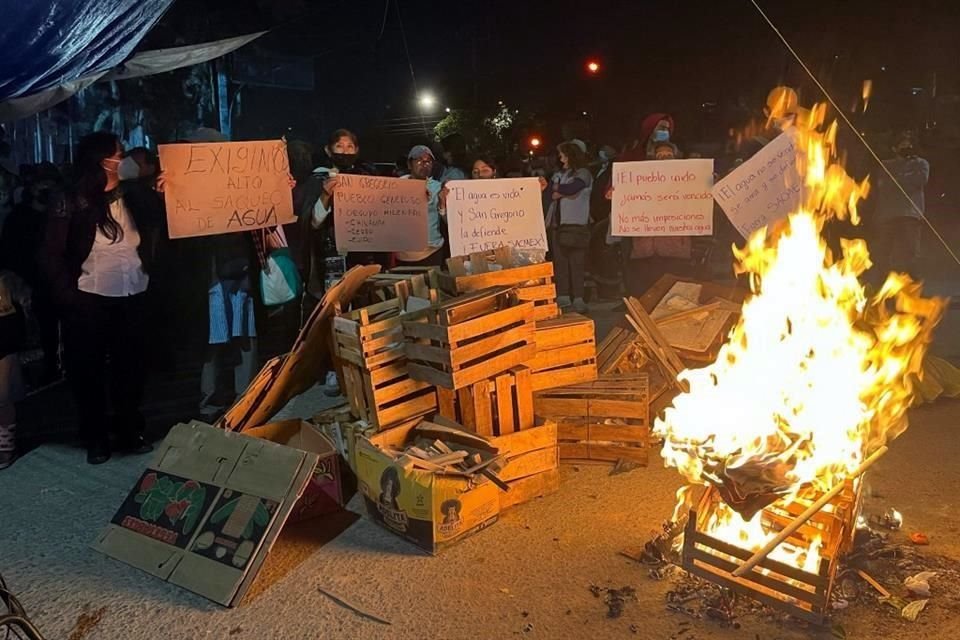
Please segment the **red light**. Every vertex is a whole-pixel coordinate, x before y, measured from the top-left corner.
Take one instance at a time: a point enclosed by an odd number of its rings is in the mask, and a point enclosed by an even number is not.
[[[536,148],[538,148],[541,144],[541,140],[537,137],[532,137],[529,142],[531,147]]]
[[[594,60],[592,60],[587,63],[586,68],[591,74],[595,74],[599,72],[600,68],[600,63]]]

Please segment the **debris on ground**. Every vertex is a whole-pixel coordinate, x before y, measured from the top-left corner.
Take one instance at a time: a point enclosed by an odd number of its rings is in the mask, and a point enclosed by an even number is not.
[[[608,608],[607,618],[618,618],[622,616],[625,606],[628,601],[637,601],[636,589],[630,586],[626,586],[616,589],[591,584],[589,590],[594,597],[598,598],[602,595]]]
[[[243,632],[242,627],[238,626],[229,631],[227,635],[231,636],[237,635]]]
[[[932,571],[924,571],[915,575],[906,577],[904,581],[904,585],[909,592],[913,595],[925,598],[930,596],[930,585],[929,581],[938,574]]]
[[[901,617],[911,622],[915,622],[920,614],[926,606],[929,601],[927,598],[922,600],[914,601],[905,606],[901,611]]]
[[[106,612],[107,607],[103,607],[91,612],[88,604],[84,610],[78,617],[68,637],[69,640],[82,640],[86,637],[98,626]]]
[[[352,611],[359,616],[384,625],[391,625],[392,623],[387,620],[366,611],[348,602],[342,598],[321,587],[317,587],[319,592],[332,600],[339,605]]]
[[[928,536],[921,532],[912,532],[909,537],[912,542],[917,545],[924,546],[930,544]]]
[[[610,476],[626,473],[645,466],[639,463],[626,460],[621,458],[615,464],[609,473]]]

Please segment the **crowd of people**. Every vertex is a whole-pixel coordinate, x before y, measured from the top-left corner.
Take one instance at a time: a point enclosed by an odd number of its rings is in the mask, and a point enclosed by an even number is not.
[[[641,294],[665,272],[708,279],[708,257],[718,239],[689,237],[622,238],[611,235],[612,162],[683,158],[676,141],[674,118],[658,112],[644,118],[636,136],[620,148],[571,139],[557,145],[555,152],[505,171],[503,160],[476,149],[473,157],[461,135],[411,147],[393,174],[425,182],[428,195],[428,247],[416,252],[338,254],[334,237],[335,195],[339,174],[376,175],[377,167],[362,160],[360,138],[348,129],[337,129],[319,149],[298,141],[288,143],[296,223],[278,232],[256,231],[174,240],[167,238],[161,168],[154,153],[144,148],[125,150],[116,134],[98,131],[79,140],[72,166],[60,167],[47,163],[19,168],[18,175],[5,164],[0,169],[0,469],[10,465],[16,456],[16,402],[23,397],[24,383],[17,355],[31,342],[43,352],[42,369],[33,386],[55,383],[65,374],[75,400],[80,433],[91,465],[106,462],[114,451],[149,452],[141,406],[148,370],[174,367],[173,355],[188,348],[202,352],[198,415],[212,421],[245,389],[259,367],[257,339],[265,330],[279,333],[288,346],[333,279],[353,265],[442,266],[450,251],[444,214],[448,180],[532,176],[540,178],[550,258],[554,263],[558,302],[563,309],[589,314],[591,301]],[[880,253],[904,269],[916,250],[917,212],[892,185],[881,182]],[[284,304],[265,304],[259,276],[277,242],[288,247],[302,283],[302,294]],[[888,165],[922,207],[922,191],[930,170],[908,135],[895,145],[896,158]],[[758,149],[790,125],[798,110],[795,92],[780,88],[767,99],[768,126],[750,141]],[[199,128],[183,142],[214,142],[227,140],[218,130]],[[335,375],[325,380],[329,393],[337,393]],[[715,210],[715,229],[722,228],[723,215]],[[734,169],[752,150],[729,165]]]

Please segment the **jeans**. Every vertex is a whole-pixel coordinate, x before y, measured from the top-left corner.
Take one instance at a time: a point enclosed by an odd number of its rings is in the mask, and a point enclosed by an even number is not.
[[[113,429],[124,439],[143,435],[145,423],[140,411],[145,381],[144,361],[146,340],[145,325],[145,294],[123,297],[106,297],[79,291],[77,304],[64,317],[67,374],[78,412],[80,432],[87,445],[98,443],[107,444],[110,428],[107,418],[108,393],[114,416]]]
[[[584,279],[587,248],[572,249],[556,245],[554,255],[554,265],[558,296],[564,296],[575,299],[584,297]]]

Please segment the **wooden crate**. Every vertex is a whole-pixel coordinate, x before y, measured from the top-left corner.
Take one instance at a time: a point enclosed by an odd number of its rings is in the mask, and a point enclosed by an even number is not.
[[[401,309],[402,299],[396,298],[338,315],[333,321],[333,332],[335,352],[341,363],[345,391],[355,415],[381,430],[432,412],[436,409],[436,392],[431,384],[411,378],[407,369],[407,361],[404,349]]]
[[[502,510],[554,492],[559,488],[559,461],[557,443],[558,432],[556,423],[550,420],[542,420],[539,424],[523,431],[492,438],[491,442],[506,459],[506,465],[498,474],[499,478],[508,484],[511,490],[500,493],[500,506]]]
[[[533,390],[535,391],[592,381],[597,378],[596,346],[594,321],[579,314],[571,313],[555,318],[536,322],[536,332],[537,356],[527,364],[533,371]]]
[[[536,351],[532,302],[518,302],[514,288],[498,287],[463,296],[404,317],[405,352],[409,361],[407,365],[411,378],[448,389],[457,390],[491,378],[533,358]]]
[[[817,624],[824,624],[828,621],[831,595],[840,560],[852,543],[860,502],[859,488],[848,482],[843,491],[832,501],[833,511],[821,510],[788,539],[789,543],[803,549],[809,549],[811,541],[817,538],[822,540],[821,557],[816,573],[811,572],[768,558],[764,559],[749,573],[742,577],[732,576],[733,572],[752,556],[753,551],[716,539],[703,531],[720,498],[717,488],[709,487],[701,499],[696,510],[691,511],[685,530],[682,554],[683,566],[687,571],[801,619]],[[810,505],[818,496],[813,496],[808,499],[784,504],[777,502],[763,510],[762,516],[766,525],[773,530],[781,529]]]
[[[554,281],[554,271],[552,262],[547,262],[524,266],[502,268],[495,271],[486,271],[488,264],[485,253],[461,256],[448,259],[447,264],[450,272],[438,274],[438,283],[440,290],[446,293],[456,295],[478,291],[497,286],[505,286],[516,287],[519,300],[534,303],[534,320],[543,320],[557,317],[561,314],[556,301],[557,296]],[[468,259],[474,272],[467,276],[464,264]],[[484,271],[477,271],[478,265]]]
[[[629,328],[621,326],[614,326],[597,347],[597,370],[599,375],[636,373],[647,363],[647,359],[639,344],[639,337],[636,332]]]
[[[506,372],[455,391],[441,387],[437,388],[439,414],[456,422],[468,430],[487,436],[501,436],[533,428],[535,423],[533,404],[532,377],[530,368],[520,365]]]
[[[558,424],[558,437],[561,460],[615,462],[622,459],[646,465],[648,461],[650,432],[648,380],[646,374],[603,376],[594,382],[535,393],[535,413],[555,420]]]

